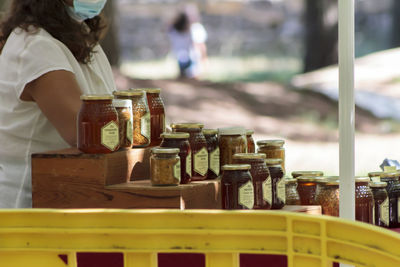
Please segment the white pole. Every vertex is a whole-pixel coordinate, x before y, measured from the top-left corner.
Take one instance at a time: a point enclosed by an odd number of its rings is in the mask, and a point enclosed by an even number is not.
[[[354,178],[355,170],[354,165],[355,159],[354,154],[354,139],[355,117],[354,113],[355,109],[354,98],[354,13],[354,0],[339,0],[339,144],[339,157],[340,195],[340,217],[353,220],[355,219],[355,191]]]

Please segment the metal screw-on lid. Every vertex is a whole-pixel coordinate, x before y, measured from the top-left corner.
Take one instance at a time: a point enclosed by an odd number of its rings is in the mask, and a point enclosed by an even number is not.
[[[387,183],[385,182],[370,182],[369,185],[371,188],[385,188],[387,185]]]
[[[161,136],[161,138],[166,139],[186,139],[190,137],[190,134],[189,133],[175,132],[177,133],[173,132],[175,133],[163,133],[159,136]]]
[[[260,140],[256,142],[259,147],[271,146],[276,147],[282,147],[285,143],[285,141],[283,140]]]
[[[266,155],[262,153],[237,153],[233,155],[233,159],[266,159]]]
[[[216,129],[203,129],[202,131],[204,135],[214,135],[218,134],[218,130]]]
[[[80,98],[82,100],[112,100],[114,98],[113,95],[103,94],[92,94],[88,95],[81,95]]]
[[[380,177],[383,178],[398,178],[400,174],[400,173],[396,172],[386,172],[388,173],[382,172],[384,173],[381,173]]]
[[[246,133],[246,129],[242,127],[229,127],[227,128],[219,128],[218,130],[218,134],[221,135],[245,135]]]
[[[228,164],[223,166],[222,165],[222,170],[249,170],[251,169],[251,165],[247,164]]]
[[[254,130],[247,129],[246,131],[246,135],[249,136],[254,134]]]
[[[174,129],[200,129],[204,128],[204,124],[200,123],[173,123],[172,125],[171,123],[171,128]]]
[[[325,178],[320,177],[310,176],[301,176],[296,178],[296,180],[299,182],[318,182],[324,179]]]
[[[271,158],[265,160],[266,164],[267,165],[281,165],[283,161],[282,159],[274,158],[271,159]]]
[[[373,177],[380,177],[380,175],[384,172],[369,172],[368,175],[370,178]]]
[[[180,150],[179,148],[164,148],[156,147],[151,150],[151,152],[154,154],[177,154],[181,151]]]
[[[288,178],[286,179],[285,180],[285,184],[291,184],[294,183],[292,184],[297,183],[297,180],[296,179]]]
[[[142,96],[144,93],[145,92],[141,90],[135,91],[137,90],[122,90],[120,91],[114,91],[113,94],[115,96],[122,96],[126,97],[135,96]]]
[[[155,93],[159,94],[161,91],[161,89],[159,88],[138,88],[134,90],[139,90],[137,89],[145,91],[147,93]]]
[[[359,182],[370,182],[370,178],[368,177],[355,177],[355,181],[356,183]]]
[[[299,177],[302,176],[310,176],[319,177],[323,176],[323,172],[321,171],[294,171],[291,173],[293,178]]]
[[[339,180],[327,178],[319,178],[321,179],[317,181],[317,183],[322,184],[328,186],[334,186],[339,185]]]

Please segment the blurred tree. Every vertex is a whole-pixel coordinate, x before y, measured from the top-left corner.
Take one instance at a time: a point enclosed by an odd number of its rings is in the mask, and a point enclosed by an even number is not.
[[[338,11],[337,0],[305,0],[304,18],[305,22],[305,54],[303,63],[304,65],[304,72],[315,70],[338,62],[338,54],[337,50],[338,40],[338,18],[337,13]]]
[[[391,11],[392,19],[391,47],[399,47],[400,45],[400,1],[398,0],[392,0],[392,7]]]
[[[120,51],[118,39],[118,28],[115,19],[117,10],[115,7],[115,0],[109,0],[104,8],[104,12],[107,19],[108,25],[107,32],[104,38],[101,42],[101,45],[110,62],[111,66],[118,66],[120,59]]]

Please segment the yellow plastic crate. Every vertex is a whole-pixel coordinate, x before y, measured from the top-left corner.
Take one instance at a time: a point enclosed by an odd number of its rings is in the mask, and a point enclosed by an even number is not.
[[[124,267],[157,267],[157,253],[205,253],[207,267],[239,267],[239,253],[254,254],[268,254],[287,255],[289,267],[331,266],[332,260],[357,266],[377,266],[388,267],[400,266],[400,235],[391,231],[366,224],[342,220],[334,217],[305,215],[297,213],[266,211],[166,210],[58,210],[31,209],[27,210],[0,210],[0,267],[11,267],[76,267],[76,252],[115,252],[124,253]],[[60,254],[68,255],[68,266],[59,258]]]

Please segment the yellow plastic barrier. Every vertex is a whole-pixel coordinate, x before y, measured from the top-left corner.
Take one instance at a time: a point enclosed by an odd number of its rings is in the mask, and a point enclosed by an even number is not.
[[[188,253],[205,253],[207,267],[239,267],[239,253],[287,255],[289,267],[331,266],[332,260],[357,266],[374,266],[391,267],[400,266],[400,235],[396,233],[370,225],[338,219],[333,217],[304,215],[295,213],[264,211],[226,211],[204,210],[181,211],[177,210],[0,210],[0,267],[76,267],[76,252],[119,252],[124,254],[124,267],[157,267],[157,252]],[[69,256],[67,265],[57,255],[62,254]]]

